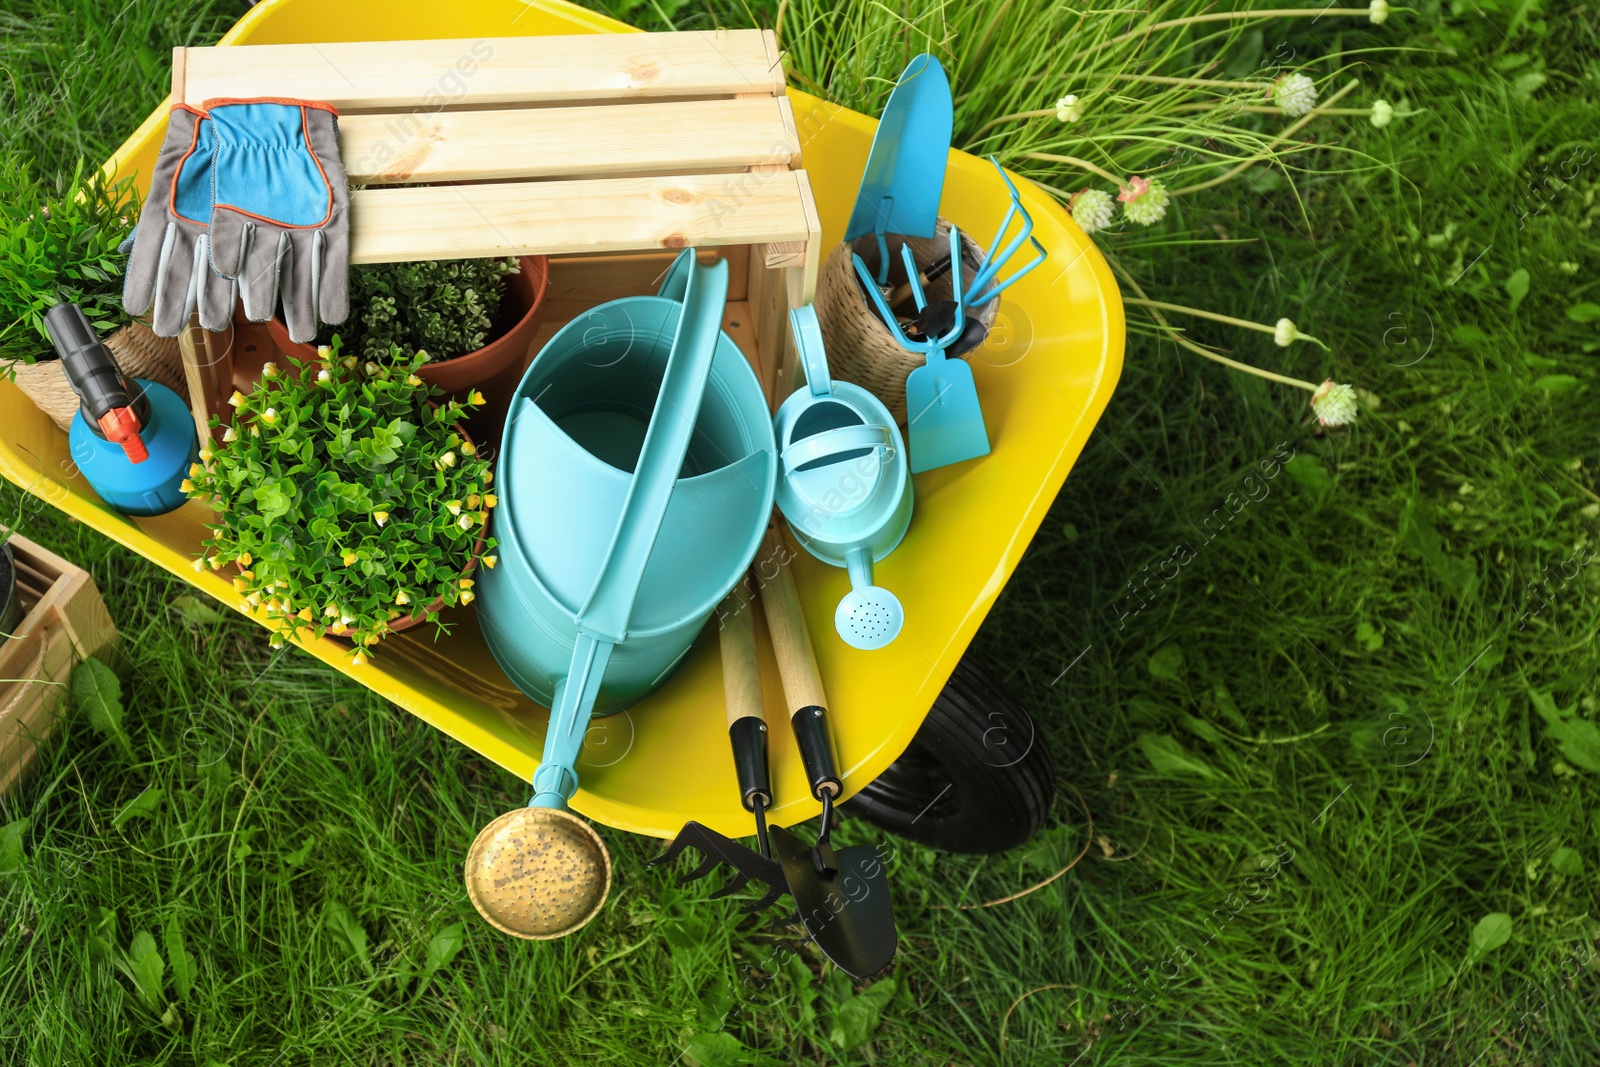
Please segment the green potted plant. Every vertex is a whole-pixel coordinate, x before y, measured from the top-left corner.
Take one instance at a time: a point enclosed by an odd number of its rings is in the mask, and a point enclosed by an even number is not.
[[[489,396],[492,413],[482,423],[498,422],[496,402],[509,396],[521,374],[541,318],[548,277],[546,257],[531,257],[372,264],[351,267],[349,314],[343,324],[321,327],[317,341],[325,346],[338,335],[346,351],[364,360],[384,361],[392,350],[423,354],[425,361],[417,372],[425,381],[458,399],[475,387]],[[314,346],[292,342],[281,319],[274,318],[267,326],[279,351],[305,359],[313,358]]]
[[[265,609],[291,638],[337,636],[350,640],[357,664],[384,635],[435,620],[442,609],[474,600],[472,572],[479,561],[494,567],[486,527],[494,499],[491,464],[480,456],[460,423],[484,398],[474,390],[465,401],[442,398],[419,375],[426,357],[393,351],[384,363],[343,355],[339,343],[282,370],[269,361],[248,397],[236,391],[230,401],[237,414],[218,446],[202,450],[185,489],[210,501],[220,514],[195,568],[235,566],[234,586],[253,606]]]
[[[130,181],[112,182],[98,169],[86,173],[81,161],[70,178],[49,184],[39,181],[21,158],[0,156],[0,376],[11,379],[65,431],[80,403],[65,377],[42,319],[49,307],[67,300],[78,304],[105,339],[126,375],[160,382],[185,397],[187,392],[177,340],[156,337],[145,324],[124,313],[122,306],[123,272],[127,257],[120,247],[137,220],[138,204]]]

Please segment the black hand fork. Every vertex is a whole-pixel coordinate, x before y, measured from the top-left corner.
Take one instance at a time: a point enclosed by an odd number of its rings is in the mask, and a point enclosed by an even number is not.
[[[711,894],[712,899],[725,897],[741,889],[753,878],[767,887],[767,891],[760,899],[740,909],[747,914],[755,913],[774,904],[790,890],[782,865],[697,822],[687,822],[664,852],[646,864],[652,868],[671,863],[691,845],[705,856],[699,865],[678,880],[680,886],[707,876],[721,863],[734,869],[736,875],[730,882]],[[779,925],[791,925],[800,921],[796,912],[791,920],[781,920]]]

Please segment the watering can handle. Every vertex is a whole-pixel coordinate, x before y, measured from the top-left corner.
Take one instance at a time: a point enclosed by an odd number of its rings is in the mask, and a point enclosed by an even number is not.
[[[684,250],[669,272],[667,289],[681,279],[682,310],[657,399],[617,525],[595,583],[577,617],[578,634],[567,675],[556,684],[541,763],[533,775],[534,794],[529,806],[564,809],[578,782],[575,764],[613,647],[625,639],[634,603],[682,466],[707,385],[719,339],[728,281],[728,263],[720,259],[708,266],[698,265],[693,248]]]
[[[893,456],[893,443],[888,427],[872,425],[853,425],[821,432],[794,442],[782,451],[782,459],[785,476],[790,475],[806,464],[852,451],[866,449],[885,450],[887,459]]]
[[[813,304],[806,304],[790,311],[790,321],[811,396],[819,398],[831,395],[833,391],[828,361],[819,320]]]
[[[618,523],[595,583],[577,617],[579,629],[599,639],[619,642],[625,638],[633,605],[681,469],[703,399],[719,339],[728,283],[728,262],[720,259],[708,266],[697,264],[693,248],[684,250],[669,275],[685,274],[683,307],[656,402]]]

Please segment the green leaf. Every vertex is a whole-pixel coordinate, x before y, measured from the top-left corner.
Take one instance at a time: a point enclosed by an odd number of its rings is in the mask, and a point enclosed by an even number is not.
[[[1369,623],[1364,621],[1359,623],[1356,628],[1356,639],[1367,651],[1375,651],[1383,647],[1384,637]]]
[[[751,1052],[734,1036],[724,1031],[697,1034],[689,1040],[685,1053],[688,1060],[699,1067],[742,1067],[752,1062]]]
[[[868,1042],[879,1025],[882,1012],[893,996],[896,986],[894,978],[884,978],[843,1002],[833,1011],[829,1036],[830,1041],[847,1052]]]
[[[1566,317],[1575,322],[1587,324],[1600,319],[1600,305],[1592,302],[1581,302],[1570,306],[1565,310]]]
[[[436,973],[449,965],[464,945],[464,926],[460,923],[454,923],[443,928],[431,939],[427,948],[424,966],[418,988],[419,995]]]
[[[25,864],[24,836],[30,824],[30,819],[25,817],[13,821],[0,827],[0,873],[13,873],[21,870]]]
[[[1212,698],[1218,712],[1231,722],[1242,729],[1249,729],[1248,722],[1238,707],[1230,691],[1224,682],[1219,679],[1213,683]]]
[[[1294,481],[1304,488],[1315,493],[1319,493],[1328,487],[1332,479],[1322,461],[1311,454],[1302,452],[1296,455],[1284,465],[1284,469]]]
[[[91,726],[100,734],[114,739],[127,755],[133,754],[131,742],[122,725],[123,713],[120,683],[112,669],[94,657],[89,657],[73,669],[70,680],[71,693],[75,703],[86,711]]]
[[[1202,740],[1212,744],[1221,744],[1224,739],[1222,734],[1209,722],[1194,715],[1184,714],[1180,720],[1187,730]]]
[[[188,594],[174,598],[172,606],[184,618],[190,622],[205,625],[213,624],[222,620],[225,616],[210,603]]]
[[[1557,742],[1564,758],[1574,766],[1600,775],[1600,729],[1594,723],[1576,716],[1576,703],[1563,709],[1557,706],[1550,691],[1530,691],[1530,698],[1536,711],[1547,724],[1546,735]]]
[[[1574,848],[1564,846],[1557,849],[1552,855],[1549,861],[1550,867],[1558,873],[1569,876],[1577,876],[1582,874],[1584,865],[1581,854]]]
[[[1471,933],[1468,954],[1468,962],[1477,962],[1506,943],[1510,938],[1513,926],[1511,917],[1505,913],[1490,913],[1479,920]]]
[[[1148,669],[1152,677],[1163,681],[1182,682],[1184,659],[1182,648],[1176,644],[1169,644],[1163,646],[1150,656],[1148,662]]]
[[[1505,283],[1505,287],[1510,299],[1510,311],[1513,315],[1529,293],[1531,286],[1531,274],[1525,269],[1519,268],[1510,275]]]
[[[1462,323],[1452,328],[1452,337],[1458,341],[1469,344],[1485,342],[1489,339],[1488,334],[1478,326],[1472,324]]]
[[[91,959],[98,962],[108,962],[116,957],[117,915],[114,909],[96,906],[94,910],[95,916],[89,927],[86,938],[86,943]]]
[[[148,931],[141,930],[134,935],[127,957],[128,972],[141,999],[147,1007],[154,1009],[160,1006],[163,998],[165,965],[154,938]]]
[[[300,848],[284,855],[283,861],[291,866],[298,867],[304,866],[317,840],[314,836],[308,836]]]
[[[1196,776],[1213,780],[1225,778],[1222,774],[1197,757],[1187,752],[1178,741],[1169,735],[1146,733],[1137,738],[1139,745],[1156,772],[1164,776],[1175,777]]]
[[[191,995],[195,972],[194,958],[186,951],[181,928],[174,915],[168,915],[164,931],[168,963],[173,974],[174,984],[180,999],[187,1000]]]
[[[324,919],[326,925],[344,945],[352,956],[356,958],[370,975],[373,971],[369,958],[367,933],[344,904],[336,900],[328,900],[324,906]]]
[[[1581,379],[1569,374],[1553,374],[1543,376],[1537,379],[1534,384],[1552,395],[1556,395],[1568,392],[1582,385]]]
[[[122,808],[113,818],[111,826],[120,830],[126,823],[135,818],[144,818],[153,816],[159,809],[164,795],[164,789],[160,787],[149,787]]]

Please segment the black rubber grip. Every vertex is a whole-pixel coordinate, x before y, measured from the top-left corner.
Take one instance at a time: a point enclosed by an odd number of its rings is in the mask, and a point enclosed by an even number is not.
[[[742,804],[747,811],[754,811],[758,797],[763,807],[770,807],[772,800],[768,761],[766,724],[760,717],[751,715],[738,719],[730,726],[729,731]]]
[[[811,793],[814,798],[820,799],[824,790],[829,788],[836,797],[843,787],[835,769],[827,726],[825,709],[819,706],[807,706],[796,711],[791,718],[791,726],[798,745]]]
[[[60,360],[65,377],[78,395],[88,428],[98,436],[104,437],[97,420],[113,409],[132,406],[142,424],[148,424],[148,406],[142,392],[125,379],[109,348],[103,343],[79,306],[71,303],[60,303],[45,312],[44,322]]]

